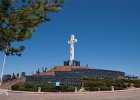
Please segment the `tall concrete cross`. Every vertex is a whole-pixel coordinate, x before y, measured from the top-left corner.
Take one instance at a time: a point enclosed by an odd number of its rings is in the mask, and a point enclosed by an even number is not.
[[[74,38],[74,35],[71,35],[71,37],[69,41],[68,40],[68,44],[70,44],[70,59],[71,65],[74,60],[74,44],[78,43],[77,42],[77,39]]]

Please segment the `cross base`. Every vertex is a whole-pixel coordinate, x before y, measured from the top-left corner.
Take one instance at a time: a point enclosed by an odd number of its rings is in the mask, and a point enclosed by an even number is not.
[[[69,61],[64,61],[64,66],[80,66],[80,61],[74,60],[73,61],[67,60]]]

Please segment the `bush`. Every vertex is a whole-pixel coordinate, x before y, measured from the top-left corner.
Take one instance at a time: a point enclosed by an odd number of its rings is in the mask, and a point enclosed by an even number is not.
[[[111,87],[102,86],[101,88],[100,86],[100,90],[103,91],[110,91],[111,89]]]
[[[84,83],[84,87],[96,87],[105,86],[105,83],[101,82],[93,81],[85,81]]]
[[[41,91],[44,92],[55,92],[56,91],[55,86],[56,85],[50,84],[42,84],[34,83],[30,83],[24,82],[26,83],[20,83],[16,84],[11,87],[13,91],[14,90],[25,91],[30,91],[37,92],[38,91],[38,87],[41,87]],[[61,86],[60,89],[60,91],[65,92],[74,92],[75,91],[75,87],[73,86]]]
[[[88,91],[98,91],[100,87],[101,92],[102,91],[106,91],[111,90],[111,86],[115,86],[114,87],[115,90],[119,90],[126,89],[126,88],[131,86],[131,83],[135,84],[133,86],[137,88],[139,88],[140,86],[140,80],[119,80],[115,79],[117,80],[109,79],[85,79],[84,84],[83,84],[85,89]],[[56,91],[55,86],[54,84],[44,84],[34,83],[30,83],[24,82],[26,83],[20,83],[16,84],[11,87],[13,91],[14,90],[27,91],[38,91],[38,87],[41,87],[42,92],[54,92]],[[73,86],[65,86],[61,85],[60,90],[60,91],[65,92],[73,92],[75,91],[75,87]],[[79,91],[79,86],[78,89]]]
[[[56,90],[55,91],[55,86],[53,85],[42,85],[41,87],[40,85],[42,92],[55,92]]]
[[[140,84],[134,84],[134,87],[139,88],[140,88]]]
[[[52,86],[48,84],[42,84],[34,83],[30,83],[24,82],[26,83],[20,83],[13,85],[12,84],[12,88],[11,86],[12,90],[16,90],[25,91],[34,91],[34,92],[38,91],[38,87],[41,87],[41,90],[44,91],[51,91],[49,92],[55,91],[55,90],[54,86]]]
[[[75,91],[75,87],[73,86],[61,86],[60,89],[61,92],[74,92]]]
[[[97,87],[85,87],[85,90],[88,91],[98,91],[100,89]]]
[[[123,90],[125,88],[121,87],[114,87],[115,90]]]
[[[20,87],[19,84],[14,84],[16,85],[12,85],[11,89],[14,90],[19,90]]]
[[[134,80],[120,79],[85,79],[84,86],[87,91],[98,91],[100,87],[101,92],[102,91],[106,91],[111,90],[111,85],[112,87],[113,85],[115,90],[119,90],[126,89],[126,88],[131,86],[131,83],[134,83],[134,87],[140,87],[140,80]]]

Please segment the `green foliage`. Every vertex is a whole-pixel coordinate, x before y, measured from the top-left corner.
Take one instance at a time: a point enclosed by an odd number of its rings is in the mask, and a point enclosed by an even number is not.
[[[100,89],[97,87],[84,87],[86,91],[98,91]]]
[[[120,90],[125,89],[131,86],[132,82],[134,85],[132,86],[136,87],[140,87],[140,80],[134,80],[120,79],[113,79],[115,80],[111,79],[92,79],[86,78],[88,79],[84,79],[84,86],[86,90],[91,91],[98,91],[99,89],[102,90],[100,91],[111,90],[111,86],[114,86],[115,91],[116,90]]]
[[[140,80],[131,80],[130,82],[134,84],[140,84]]]
[[[140,80],[131,80],[131,84],[129,85],[134,84],[133,86],[137,88],[140,88]]]
[[[140,88],[140,84],[134,84],[134,87],[139,88]]]
[[[85,81],[84,83],[84,87],[96,87],[105,86],[106,84],[102,82],[94,81]]]
[[[32,33],[35,32],[36,28],[37,27],[42,23],[48,21],[49,21],[48,14],[50,12],[57,12],[62,9],[61,8],[63,1],[64,0],[1,0],[0,3],[0,51],[2,51],[8,55],[21,55],[21,53],[24,49],[24,47],[23,46],[16,48],[11,45],[11,43],[19,41],[23,41],[32,37]]]
[[[61,92],[74,92],[75,91],[75,87],[73,86],[61,86],[60,89]]]
[[[110,91],[111,89],[111,87],[103,86],[101,86],[100,89],[100,91]]]
[[[115,80],[111,79],[85,79],[83,85],[85,89],[85,90],[90,91],[109,91],[111,90],[111,86],[114,86],[114,89],[117,90],[121,90],[125,89],[129,87],[131,87],[132,82],[134,84],[133,86],[137,88],[140,88],[140,80],[122,80],[124,79],[120,80],[116,79]],[[56,91],[55,86],[54,84],[44,84],[34,83],[30,83],[24,82],[26,83],[19,83],[12,86],[12,90],[28,91],[37,91],[39,86],[40,87],[41,87],[42,92],[54,92]],[[75,87],[73,86],[67,86],[61,85],[60,87],[60,91],[63,92],[73,92],[75,91]],[[77,87],[79,91],[79,89],[82,87]]]
[[[41,91],[44,92],[55,92],[56,91],[55,86],[54,84],[44,84],[34,83],[30,83],[24,82],[26,83],[20,83],[13,85],[12,84],[12,88],[11,86],[12,90],[27,91],[32,91],[37,92],[38,91],[38,87],[41,87]],[[60,89],[61,92],[74,92],[75,88],[74,86],[61,86]]]
[[[41,87],[42,92],[55,92],[56,90],[55,89],[55,85],[49,84],[40,84],[39,87]]]

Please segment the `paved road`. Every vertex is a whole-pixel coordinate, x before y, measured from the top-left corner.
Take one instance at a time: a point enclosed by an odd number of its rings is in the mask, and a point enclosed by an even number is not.
[[[4,94],[0,95],[0,100],[140,100],[140,89],[136,89],[138,90],[121,91],[109,92],[94,92],[78,93],[39,93],[41,94],[33,93],[25,93],[27,92],[22,93],[18,92],[16,93],[10,92],[8,97]]]

